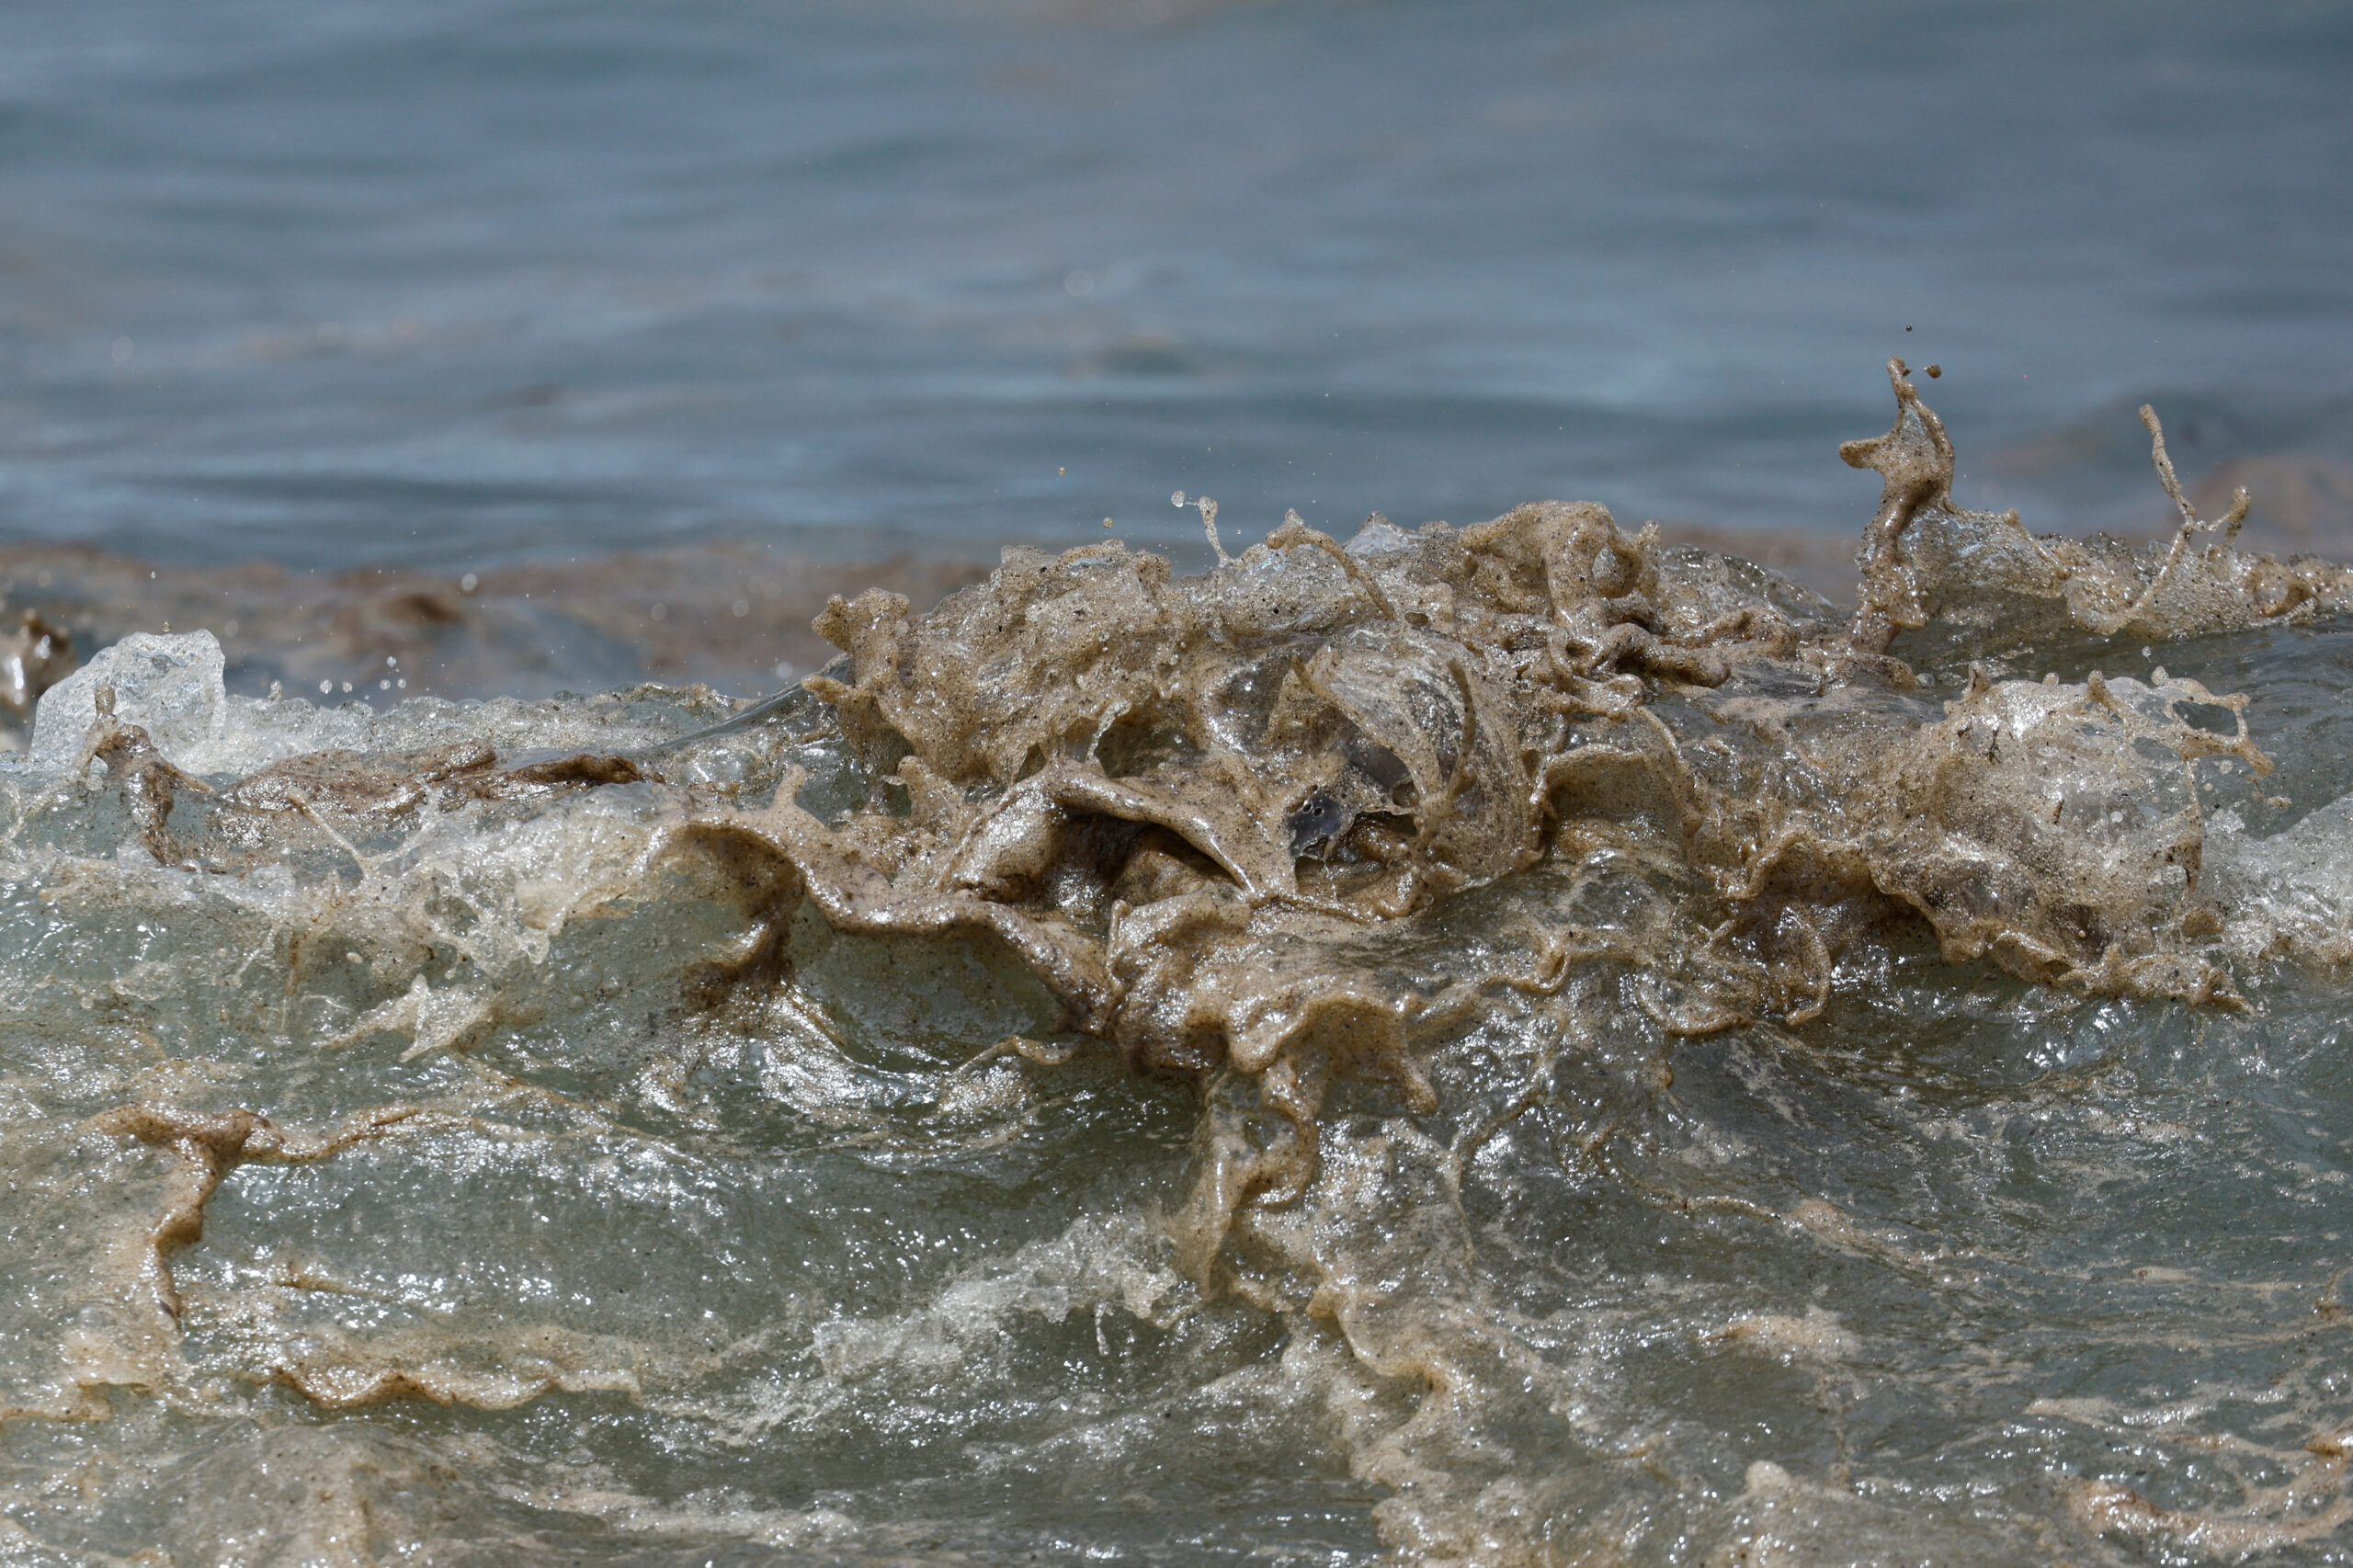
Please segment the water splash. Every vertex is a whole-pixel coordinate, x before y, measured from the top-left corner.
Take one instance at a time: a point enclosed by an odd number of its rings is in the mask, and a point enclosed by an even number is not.
[[[1844,455],[1886,478],[1853,616],[1746,562],[1664,544],[1591,504],[1532,504],[1475,527],[1325,536],[1297,518],[1200,578],[1110,540],[1055,556],[1023,550],[926,615],[892,593],[835,600],[817,625],[844,658],[763,706],[656,688],[545,703],[412,701],[383,714],[226,696],[209,633],[123,642],[42,697],[32,752],[4,761],[8,1277],[23,1283],[0,1358],[13,1529],[64,1551],[389,1556],[592,1539],[649,1561],[684,1543],[875,1559],[949,1543],[1010,1559],[1051,1540],[1133,1551],[1188,1528],[1200,1551],[1438,1562],[1825,1560],[1915,1549],[1938,1561],[2062,1559],[2145,1539],[2178,1553],[2326,1552],[2342,1517],[2342,1390],[2299,1337],[2336,1320],[2311,1238],[2348,1212],[2336,1054],[2348,836],[2329,710],[2346,569],[2238,551],[2229,517],[2143,551],[2046,538],[1950,503],[1951,443],[1896,363],[1894,428]],[[222,1455],[314,1476],[309,1491],[173,1507]],[[122,1479],[83,1503],[42,1501],[95,1452]],[[2099,673],[2126,640],[2202,675]],[[2171,1211],[2189,1161],[2213,1206]]]

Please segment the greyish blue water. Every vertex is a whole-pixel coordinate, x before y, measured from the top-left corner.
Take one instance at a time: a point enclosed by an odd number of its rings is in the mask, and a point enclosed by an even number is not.
[[[1869,491],[1821,456],[1878,416],[1871,369],[1891,351],[1946,367],[1946,412],[1975,438],[1968,499],[2041,506],[2044,527],[2153,526],[2131,406],[2165,393],[2188,469],[2290,449],[2353,457],[2353,286],[2347,272],[2353,19],[2343,6],[1211,5],[1194,0],[1016,0],[1007,6],[876,4],[26,0],[0,21],[0,521],[12,538],[71,539],[181,562],[260,556],[321,568],[395,561],[446,571],[688,538],[760,536],[838,553],[1076,540],[1111,514],[1137,542],[1197,551],[1165,497],[1204,490],[1262,530],[1293,506],[1312,523],[1486,517],[1533,495],[1591,495],[1631,517],[1844,531]]]
[[[2353,1082],[2344,1040],[2353,838],[2353,6],[903,3],[19,0],[0,19],[0,1564],[28,1565],[1063,1563],[1770,1564],[2353,1562]],[[2143,397],[2165,413],[2181,508],[2154,472]],[[835,661],[778,704],[748,695]]]

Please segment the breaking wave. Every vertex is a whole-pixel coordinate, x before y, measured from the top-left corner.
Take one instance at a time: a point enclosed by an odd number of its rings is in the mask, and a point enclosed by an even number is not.
[[[1297,519],[1196,578],[1111,540],[1054,556],[1024,549],[926,615],[882,591],[831,603],[817,627],[844,657],[763,704],[659,687],[542,702],[413,700],[385,713],[227,696],[210,633],[129,637],[68,676],[53,631],[28,621],[13,676],[39,709],[29,747],[0,769],[6,1272],[19,1299],[0,1311],[0,1548],[32,1561],[497,1561],[526,1545],[613,1562],[1074,1554],[1482,1562],[2120,1560],[2125,1553],[2340,1561],[2347,1502],[2341,1301],[2316,1240],[2349,1220],[2338,1027],[2353,884],[2343,566],[2251,553],[2187,504],[2147,416],[2180,529],[2156,547],[2052,539],[1951,502],[1952,446],[1896,362],[1894,427],[1841,454],[1883,478],[1851,612],[1751,563],[1625,529],[1596,504],[1531,504],[1474,527],[1368,525],[1344,543]]]

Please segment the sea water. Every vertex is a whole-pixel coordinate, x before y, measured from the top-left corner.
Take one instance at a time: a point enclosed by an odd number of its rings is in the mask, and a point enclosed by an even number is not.
[[[2353,507],[2345,6],[1070,3],[81,0],[0,13],[0,1562],[35,1564],[1067,1562],[1749,1563],[2340,1562],[2351,1555],[2344,966],[2353,955],[2353,663],[2343,569]],[[2152,477],[2147,397],[2164,413],[2190,521]],[[1886,417],[1871,363],[1905,353],[1890,437],[1831,457]]]
[[[2344,965],[2353,959],[2347,568],[2241,551],[2234,519],[2199,515],[2143,551],[2046,537],[1952,500],[1953,448],[1897,364],[1895,426],[1845,453],[1884,482],[1854,609],[1580,503],[1529,505],[1465,529],[1370,524],[1344,542],[1294,519],[1246,550],[1199,506],[1221,565],[1190,577],[1119,542],[1027,551],[926,614],[880,590],[827,609],[836,664],[764,705],[654,686],[586,698],[333,707],[226,694],[210,631],[129,639],[43,696],[31,744],[0,770],[0,1552],[18,1563],[1146,1562],[1824,1563],[2346,1561],[2353,1505]]]
[[[841,559],[1075,543],[1113,517],[1122,536],[1198,567],[1209,559],[1163,502],[1171,490],[1208,491],[1262,532],[1288,508],[1344,534],[1375,508],[1404,523],[1486,518],[1530,496],[1595,496],[1630,517],[1836,533],[1869,494],[1819,454],[1879,416],[1868,368],[1894,351],[1944,368],[1944,410],[1977,435],[1960,494],[2066,530],[2160,528],[2131,409],[2160,393],[2186,476],[2256,461],[2257,527],[2353,517],[2353,302],[2346,278],[2353,17],[2343,5],[1598,4],[1153,0],[701,0],[654,7],[598,0],[27,0],[0,15],[0,522],[11,540],[72,540],[189,565],[260,557],[322,572],[398,562],[444,576],[666,542],[756,537]]]

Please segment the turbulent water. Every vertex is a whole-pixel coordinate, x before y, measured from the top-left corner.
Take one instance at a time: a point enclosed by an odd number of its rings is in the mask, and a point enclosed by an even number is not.
[[[1622,528],[1596,505],[1535,504],[1465,529],[1370,522],[1345,544],[1294,521],[1242,552],[1193,577],[1110,540],[1055,556],[1025,549],[926,615],[879,590],[827,608],[834,666],[764,705],[651,686],[589,698],[365,707],[225,695],[210,631],[129,637],[69,674],[21,640],[12,667],[44,691],[27,748],[1,761],[0,1560],[12,1564],[1211,1561],[1590,1563],[2343,1562],[2353,1556],[2347,1265],[2353,1096],[2341,1025],[2353,881],[2353,572],[2242,551],[2235,511],[2141,550],[2050,538],[1951,501],[1952,448],[1898,365],[1894,427],[1844,452],[1884,483],[1851,612],[1755,566]]]

